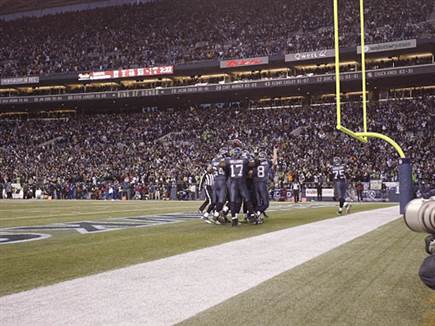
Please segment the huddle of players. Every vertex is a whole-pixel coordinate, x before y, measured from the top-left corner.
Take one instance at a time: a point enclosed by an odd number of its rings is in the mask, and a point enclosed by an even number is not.
[[[264,216],[269,204],[268,181],[276,161],[275,154],[273,162],[267,158],[267,154],[262,150],[257,154],[252,154],[241,149],[241,142],[236,140],[233,144],[233,148],[229,150],[225,148],[220,149],[218,156],[213,159],[201,181],[201,185],[205,190],[207,198],[205,203],[201,206],[200,211],[204,214],[202,218],[205,222],[219,224],[227,222],[226,214],[230,213],[232,226],[237,226],[239,222],[239,214],[243,204],[246,215],[247,222],[253,224],[262,224]],[[209,208],[203,212],[207,203]]]
[[[248,222],[254,224],[259,224],[263,223],[263,216],[267,216],[265,212],[269,206],[268,180],[277,161],[277,156],[274,148],[273,161],[268,160],[265,152],[259,152],[258,155],[253,155],[248,152],[241,149],[241,143],[236,140],[233,149],[229,151],[225,148],[221,149],[217,157],[213,159],[207,169],[207,173],[201,181],[200,189],[202,187],[205,179],[207,184],[204,188],[207,196],[205,203],[201,206],[200,210],[202,213],[208,204],[208,208],[204,213],[202,219],[209,223],[221,224],[221,222],[225,222],[228,211],[228,203],[231,216],[232,226],[237,226],[239,222],[238,215],[243,203]],[[335,195],[339,203],[338,214],[343,214],[343,207],[348,214],[351,208],[351,204],[345,201],[347,185],[345,167],[340,158],[334,157],[332,169],[332,177],[334,181],[335,189]],[[214,214],[209,218],[211,213]]]

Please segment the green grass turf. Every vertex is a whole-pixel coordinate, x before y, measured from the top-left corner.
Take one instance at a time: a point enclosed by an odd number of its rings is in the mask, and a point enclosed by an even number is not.
[[[411,325],[435,325],[435,293],[423,285],[418,278],[418,269],[425,255],[423,239],[424,235],[410,232],[400,219],[388,224],[368,234],[263,283],[256,287],[206,311],[182,323],[186,326],[201,325],[317,325],[351,325],[355,326],[378,325],[386,326]]]
[[[50,284],[78,277],[149,261],[260,234],[336,216],[336,208],[332,206],[324,208],[299,209],[271,212],[265,224],[259,226],[243,225],[238,228],[209,225],[196,220],[174,224],[82,235],[74,231],[40,232],[52,234],[51,238],[32,242],[0,245],[0,295],[3,295]],[[0,205],[0,215],[1,227],[31,225],[72,221],[105,219],[109,217],[122,217],[174,212],[192,212],[199,206],[198,202],[92,202],[71,201],[35,202],[10,202],[2,201]],[[369,204],[367,205],[354,205],[354,212],[388,206],[388,204]]]

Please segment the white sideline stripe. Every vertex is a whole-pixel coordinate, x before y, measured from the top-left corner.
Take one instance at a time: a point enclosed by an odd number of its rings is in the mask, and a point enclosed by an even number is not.
[[[333,249],[398,218],[398,207],[391,207],[352,214],[287,229],[224,244],[91,276],[76,279],[45,287],[6,296],[0,298],[0,322],[2,326],[13,325],[168,325],[180,322],[253,287],[277,275]]]

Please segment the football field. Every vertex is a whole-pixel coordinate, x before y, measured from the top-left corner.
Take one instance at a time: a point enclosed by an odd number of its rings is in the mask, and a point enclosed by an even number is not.
[[[264,224],[258,226],[243,224],[237,228],[202,223],[195,212],[199,202],[162,202],[44,201],[0,201],[0,296],[0,306],[20,295],[30,302],[32,296],[47,290],[47,299],[53,287],[69,284],[68,291],[76,291],[87,275],[111,275],[123,267],[125,283],[115,285],[141,301],[141,292],[128,288],[129,279],[134,278],[131,268],[169,262],[166,257],[173,259],[172,265],[193,274],[189,268],[204,261],[197,258],[187,267],[183,265],[194,255],[208,250],[215,254],[215,258],[204,258],[211,266],[219,264],[220,247],[241,245],[236,258],[241,269],[252,254],[258,253],[259,265],[270,256],[268,265],[282,268],[272,273],[254,276],[258,278],[249,282],[252,273],[246,269],[246,285],[240,270],[235,277],[224,268],[224,279],[213,286],[231,284],[232,279],[239,284],[239,291],[231,292],[221,300],[206,297],[201,309],[180,319],[187,325],[223,324],[246,325],[350,325],[431,325],[435,320],[435,296],[418,281],[417,270],[424,256],[423,243],[424,235],[413,233],[406,228],[401,220],[388,219],[365,230],[352,230],[352,226],[365,227],[364,216],[352,213],[368,211],[378,212],[392,204],[355,204],[351,215],[337,217],[335,205],[326,203],[273,203],[269,217]],[[283,257],[297,257],[306,242],[313,244],[318,252],[309,252],[292,266],[279,264]],[[345,237],[336,243],[330,238],[321,239],[326,227],[337,225],[336,238]],[[168,288],[172,281],[164,270],[157,270],[163,281],[167,278]],[[10,294],[49,285],[53,286],[14,295]],[[290,244],[281,246],[275,240],[279,237]],[[248,249],[252,244],[260,245],[251,254]],[[346,217],[350,223],[352,219],[361,224],[346,224]],[[211,283],[223,276],[211,277]],[[133,320],[126,320],[126,324],[136,324]],[[160,295],[172,289],[162,289]],[[154,293],[142,293],[144,298]],[[59,301],[64,298],[56,291]],[[149,270],[150,280],[154,274]],[[110,319],[104,324],[111,324]]]

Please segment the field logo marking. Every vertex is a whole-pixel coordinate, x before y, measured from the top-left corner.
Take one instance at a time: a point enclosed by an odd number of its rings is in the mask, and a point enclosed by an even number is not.
[[[47,239],[51,235],[36,233],[29,233],[35,231],[60,231],[69,230],[77,232],[81,234],[92,234],[126,229],[146,227],[183,222],[188,219],[194,219],[199,217],[195,214],[177,213],[173,214],[167,214],[146,216],[111,218],[106,220],[98,221],[86,221],[59,223],[55,223],[46,225],[30,226],[24,226],[0,229],[0,245],[25,242],[29,241]]]
[[[19,234],[11,233],[2,233],[4,234],[0,234],[0,245],[2,244],[6,244],[19,243],[32,241],[46,239],[50,237],[51,236],[47,234],[31,233],[17,233]]]
[[[166,213],[166,214],[143,216],[122,217],[110,218],[98,221],[80,221],[61,223],[54,223],[45,225],[29,226],[24,226],[0,229],[0,245],[26,242],[30,241],[41,240],[49,238],[50,234],[33,233],[33,232],[75,231],[82,235],[99,233],[126,229],[148,227],[182,222],[193,219],[198,219],[199,215],[195,213]],[[325,207],[330,205],[317,203],[301,204],[284,203],[271,207],[270,211],[282,211],[292,209],[316,208]]]

